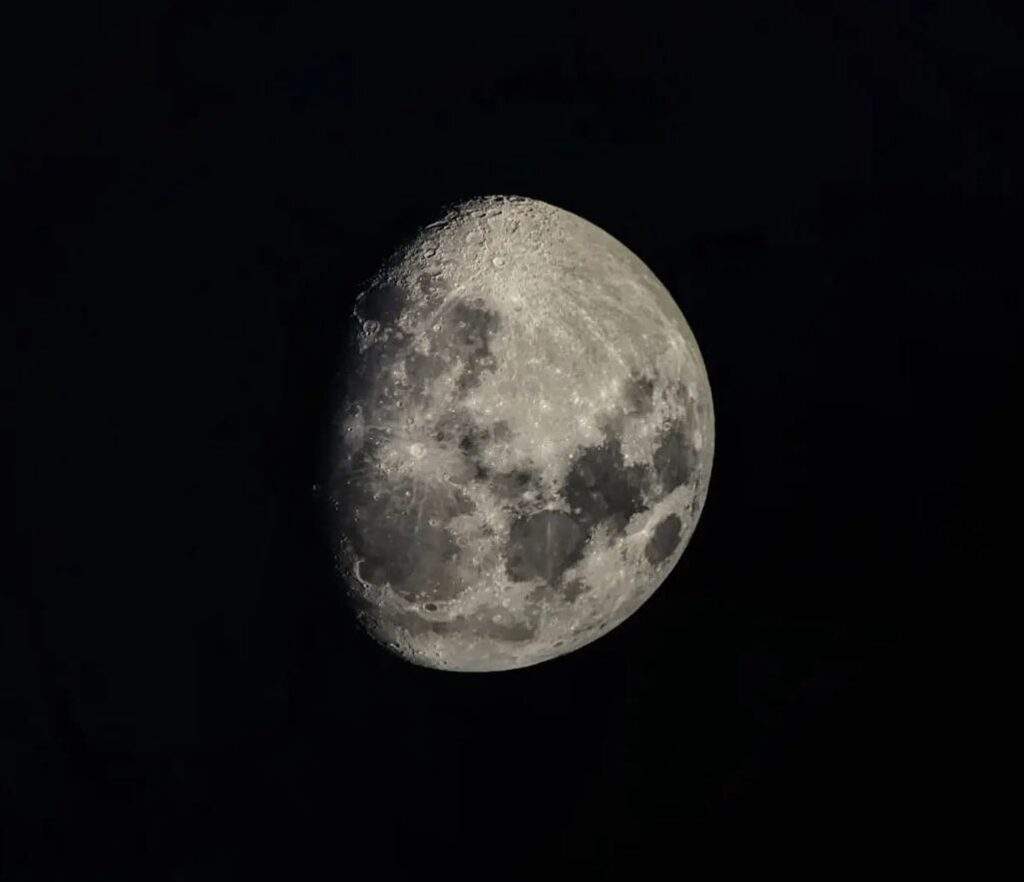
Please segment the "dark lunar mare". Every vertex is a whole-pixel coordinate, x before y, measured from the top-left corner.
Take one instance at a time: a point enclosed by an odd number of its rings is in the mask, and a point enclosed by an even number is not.
[[[645,508],[643,500],[643,490],[648,467],[640,464],[625,466],[619,438],[609,437],[601,446],[586,448],[577,458],[566,479],[564,489],[565,496],[581,525],[588,531],[603,521],[608,521],[613,534],[621,534],[632,516]]]
[[[554,510],[544,510],[525,517],[518,516],[511,526],[506,555],[508,574],[513,581],[526,581],[539,577],[551,585],[556,584],[565,570],[580,559],[587,536],[587,530],[567,513]]]
[[[456,542],[445,526],[452,518],[473,511],[472,502],[458,491],[441,490],[411,481],[383,482],[371,475],[355,477],[347,489],[345,500],[338,512],[340,524],[352,546],[352,551],[361,559],[360,574],[365,581],[378,586],[389,584],[395,592],[410,601],[431,601],[451,599],[463,590],[453,566],[458,550]]]
[[[455,300],[440,318],[439,327],[432,340],[434,351],[447,362],[457,360],[462,365],[456,383],[460,394],[464,394],[481,383],[483,371],[495,371],[496,362],[490,348],[491,339],[500,327],[500,319],[497,313],[486,308],[481,298],[466,300]]]
[[[626,384],[623,396],[625,407],[625,412],[629,414],[646,415],[653,411],[654,379],[644,375],[634,374]]]
[[[511,528],[507,549],[508,574],[514,582],[540,578],[571,602],[587,589],[578,579],[563,586],[561,575],[581,558],[586,542],[599,524],[606,524],[613,535],[622,535],[631,518],[648,507],[645,499],[659,498],[693,479],[698,457],[687,432],[688,420],[684,417],[670,421],[661,433],[653,458],[653,467],[643,464],[625,465],[620,438],[611,433],[602,444],[581,449],[564,482],[561,492],[571,509],[571,514],[551,509],[516,518]],[[671,514],[659,523],[645,548],[646,558],[653,566],[670,557],[680,541],[683,524],[677,514]],[[646,413],[653,399],[653,382],[644,376],[634,377],[627,388],[626,401],[629,412]],[[490,477],[499,495],[516,496],[530,481],[529,472]],[[463,438],[462,452],[471,457],[477,452],[477,440],[470,435]]]
[[[513,582],[541,578],[550,586],[559,587],[563,572],[581,559],[586,542],[598,524],[606,521],[613,533],[622,534],[631,516],[644,509],[643,491],[649,468],[642,465],[625,466],[619,438],[613,436],[598,446],[583,449],[567,475],[562,491],[572,510],[571,514],[555,510],[544,510],[526,517],[520,516],[512,524],[507,549],[507,570]],[[530,478],[528,473],[521,472],[506,476],[497,485],[503,490],[514,490],[517,485],[526,485]],[[570,602],[586,589],[577,579],[571,586],[562,590]]]
[[[335,436],[341,439],[330,484],[336,504],[333,518],[359,561],[362,580],[380,587],[388,583],[395,592],[409,601],[444,601],[463,591],[453,564],[459,550],[446,526],[454,517],[473,511],[472,503],[457,489],[436,487],[409,480],[388,480],[379,467],[378,452],[386,437],[379,427],[397,424],[401,408],[432,399],[434,380],[455,365],[459,365],[458,386],[463,391],[479,381],[481,371],[494,368],[489,341],[500,325],[497,315],[474,302],[456,301],[439,320],[442,327],[432,340],[432,352],[419,354],[397,323],[403,312],[442,306],[432,279],[424,275],[417,281],[420,297],[413,297],[401,287],[390,285],[373,286],[358,298],[354,312],[361,323],[354,321],[343,370],[345,375],[343,418],[360,414],[365,428],[355,450],[347,447],[341,430]],[[487,430],[478,430],[468,415],[449,426],[454,441],[475,452],[490,438]]]
[[[690,482],[698,461],[697,453],[692,444],[687,428],[687,422],[681,419],[672,420],[663,435],[653,457],[655,470],[661,483],[663,493],[669,493],[677,487]]]
[[[652,536],[645,547],[645,556],[652,565],[656,565],[670,556],[678,545],[681,537],[682,522],[678,515],[673,513],[664,518],[656,527]]]
[[[396,320],[409,300],[409,293],[402,288],[394,285],[387,284],[373,287],[362,293],[357,299],[354,312],[363,321],[376,321],[381,323],[392,322]]]
[[[540,485],[539,477],[536,473],[522,469],[518,469],[492,475],[487,478],[491,490],[500,498],[511,500],[521,497],[524,493],[531,489],[538,489]]]

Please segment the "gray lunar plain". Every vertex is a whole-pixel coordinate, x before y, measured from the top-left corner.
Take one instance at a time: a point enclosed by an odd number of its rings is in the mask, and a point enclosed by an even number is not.
[[[571,652],[615,628],[646,601],[678,562],[697,523],[707,492],[715,444],[711,391],[697,343],[678,306],[645,264],[612,236],[572,213],[526,197],[491,196],[462,203],[425,228],[388,261],[355,301],[342,393],[332,425],[329,492],[330,527],[339,566],[360,621],[370,634],[400,656],[419,665],[461,671],[493,671],[525,667]]]

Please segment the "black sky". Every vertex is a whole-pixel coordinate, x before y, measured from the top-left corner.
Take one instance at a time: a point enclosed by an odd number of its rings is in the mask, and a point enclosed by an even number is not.
[[[898,664],[922,611],[963,588],[999,536],[977,524],[990,499],[984,469],[1009,444],[998,431],[1019,349],[1020,124],[1021,34],[983,4],[785,4],[724,7],[657,21],[621,8],[607,14],[478,6],[474,18],[393,9],[357,16],[336,6],[206,6],[198,15],[144,3],[123,14],[81,5],[26,33],[5,176],[11,181],[26,281],[16,289],[15,515],[24,576],[4,592],[3,641],[13,675],[4,773],[14,810],[2,842],[3,879],[174,879],[419,877],[521,878],[544,867],[616,880],[660,862],[681,873],[696,856],[804,855],[824,843],[835,863],[881,854],[903,841],[920,744],[908,733],[921,683]],[[317,478],[318,433],[345,314],[360,283],[402,237],[453,199],[509,192],[546,200],[595,222],[635,251],[675,295],[702,347],[715,398],[718,450],[706,509],[682,563],[646,606],[612,634],[561,660],[502,675],[451,675],[411,667],[384,654],[354,629],[334,580],[309,489]]]

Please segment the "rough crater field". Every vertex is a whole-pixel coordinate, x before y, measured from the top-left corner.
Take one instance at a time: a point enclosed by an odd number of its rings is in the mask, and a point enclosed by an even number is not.
[[[706,373],[694,336],[671,296],[643,263],[612,236],[573,214],[533,199],[495,196],[462,203],[423,230],[387,262],[356,300],[340,401],[332,427],[329,496],[338,567],[361,621],[371,635],[411,662],[451,670],[484,671],[525,667],[571,651],[606,633],[638,609],[677,563],[696,525],[708,487],[714,444],[712,401]]]

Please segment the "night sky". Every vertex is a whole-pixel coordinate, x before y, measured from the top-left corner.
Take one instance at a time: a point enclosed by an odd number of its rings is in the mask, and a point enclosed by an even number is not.
[[[605,14],[479,5],[473,18],[392,8],[357,17],[334,6],[204,4],[198,15],[140,2],[124,14],[81,4],[25,33],[4,165],[19,233],[8,245],[25,270],[16,289],[15,498],[20,574],[3,593],[4,718],[2,878],[13,880],[424,878],[527,878],[546,869],[610,879],[643,878],[659,863],[680,876],[708,853],[719,863],[823,855],[819,870],[868,860],[900,845],[919,787],[907,770],[921,757],[913,725],[918,696],[934,687],[901,664],[913,630],[955,590],[962,605],[998,531],[978,526],[991,491],[984,470],[1010,443],[998,430],[1020,347],[1017,251],[1021,226],[1021,35],[982,4],[749,4],[657,21],[623,7]],[[314,497],[328,389],[354,294],[395,245],[448,202],[492,192],[550,201],[599,225],[640,256],[677,299],[702,348],[716,405],[716,457],[705,511],[681,563],[648,603],[613,633],[564,658],[519,671],[478,675],[421,670],[386,654],[357,630],[334,576]]]

